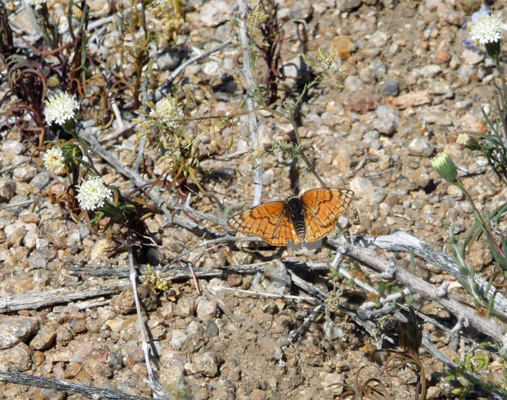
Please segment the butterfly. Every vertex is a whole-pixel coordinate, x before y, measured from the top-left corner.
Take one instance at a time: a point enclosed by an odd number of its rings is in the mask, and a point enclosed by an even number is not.
[[[299,197],[294,196],[285,201],[275,201],[262,204],[234,216],[228,220],[229,226],[238,232],[260,237],[273,246],[286,246],[290,242],[296,245],[306,242],[315,242],[330,234],[335,228],[338,218],[348,207],[355,192],[347,189],[313,189],[306,192]]]

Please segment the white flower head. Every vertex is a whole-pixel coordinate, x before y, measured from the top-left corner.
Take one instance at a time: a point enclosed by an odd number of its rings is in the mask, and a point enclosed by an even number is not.
[[[64,156],[62,151],[60,147],[55,147],[46,151],[43,156],[44,164],[46,168],[58,174],[62,173],[65,168]]]
[[[47,0],[29,0],[29,3],[36,11],[42,8],[42,5],[47,3]]]
[[[178,125],[178,120],[180,120],[184,117],[184,113],[182,107],[178,103],[177,99],[172,98],[171,96],[167,96],[156,103],[156,109],[151,111],[150,116],[157,116],[170,128],[174,127]]]
[[[507,24],[503,23],[501,19],[499,14],[495,14],[485,15],[483,14],[471,28],[470,39],[473,41],[477,41],[484,45],[491,43],[495,43],[500,41],[503,32],[507,31]]]
[[[105,185],[103,180],[100,176],[96,176],[85,181],[77,187],[78,194],[76,197],[82,209],[87,210],[94,210],[104,205],[105,201],[113,196],[112,190]]]
[[[62,125],[68,120],[74,118],[75,112],[80,106],[74,95],[71,95],[66,92],[61,92],[45,100],[46,107],[44,111],[46,123],[50,124],[54,122],[58,124]]]

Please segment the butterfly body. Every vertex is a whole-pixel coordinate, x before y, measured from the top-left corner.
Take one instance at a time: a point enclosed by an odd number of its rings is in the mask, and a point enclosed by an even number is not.
[[[306,242],[315,242],[330,234],[335,229],[337,221],[342,212],[349,206],[354,193],[347,189],[313,189],[306,192],[300,197],[292,197],[285,201],[268,202],[252,208],[229,219],[228,224],[234,229],[241,233],[259,236],[272,246],[286,246],[290,242],[296,245]]]
[[[286,203],[287,207],[285,212],[288,212],[291,220],[298,235],[301,239],[305,240],[306,230],[304,212],[303,205],[299,197],[291,197]]]

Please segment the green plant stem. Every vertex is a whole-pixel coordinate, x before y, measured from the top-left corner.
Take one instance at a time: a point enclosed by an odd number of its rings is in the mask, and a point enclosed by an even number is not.
[[[507,146],[507,122],[504,114],[507,96],[507,85],[505,77],[504,69],[502,64],[500,61],[500,57],[495,57],[494,60],[497,69],[500,75],[502,84],[502,90],[500,91],[500,95],[502,102],[502,107],[498,105],[500,116],[501,123],[503,128],[504,137],[502,138],[503,140],[504,147]]]
[[[181,8],[180,1],[178,0],[173,0],[173,5],[175,12],[176,13],[178,17],[183,18],[183,13]]]
[[[269,112],[282,118],[288,119],[293,127],[295,134],[297,143],[300,148],[303,149],[301,145],[301,140],[296,123],[292,118],[287,118],[287,115],[273,109],[262,105],[259,109]],[[316,178],[324,189],[327,187],[320,177],[317,173],[314,166],[304,152],[304,149],[297,153],[303,160],[307,166],[309,170]]]
[[[503,251],[494,239],[489,230],[487,225],[478,209],[476,208],[472,199],[468,192],[464,187],[460,181],[456,180],[453,185],[457,186],[463,192],[467,200],[471,205],[475,216],[483,228],[483,230],[492,244],[493,244],[498,253],[500,257],[505,258],[505,255]]]
[[[421,362],[420,365],[421,372],[420,370],[421,384],[421,392],[419,396],[419,399],[421,400],[425,400],[427,397],[427,385],[425,373],[424,366]]]
[[[68,5],[67,14],[67,21],[69,28],[69,33],[71,37],[73,42],[76,42],[76,39],[73,28],[72,21],[73,8],[74,2],[72,1],[70,1]]]
[[[217,205],[221,208],[224,206],[222,204],[217,197],[207,192],[202,186],[199,182],[196,176],[195,172],[193,168],[188,168],[188,172],[192,179],[199,189],[203,193],[215,201]]]
[[[507,94],[507,86],[505,78],[504,70],[499,58],[500,57],[495,57],[494,60],[496,67],[498,70],[501,78],[503,95],[503,101],[505,104],[505,98]]]

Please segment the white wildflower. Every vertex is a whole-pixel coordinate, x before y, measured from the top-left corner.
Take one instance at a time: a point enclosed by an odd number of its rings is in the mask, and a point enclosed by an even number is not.
[[[112,197],[113,193],[111,189],[105,186],[103,179],[97,176],[89,179],[77,187],[78,194],[76,197],[82,209],[87,210],[94,210],[99,207],[103,206],[106,200]]]
[[[45,101],[46,107],[44,111],[46,123],[50,124],[54,122],[58,124],[62,125],[68,120],[74,118],[75,112],[77,110],[81,107],[73,94],[72,96],[66,92],[61,92],[49,98]]]
[[[29,4],[36,10],[38,10],[42,8],[42,5],[47,3],[47,0],[29,0]]]
[[[50,170],[58,174],[62,173],[65,168],[64,158],[62,150],[58,146],[48,150],[44,153],[43,158],[45,167]]]
[[[462,133],[458,135],[456,142],[459,144],[464,146],[472,150],[479,150],[481,147],[479,142],[473,137],[467,134]]]
[[[183,120],[184,114],[182,107],[178,103],[177,99],[168,96],[158,101],[156,105],[156,109],[151,111],[150,116],[157,116],[170,128],[174,127],[178,125],[178,120]]]
[[[507,30],[507,24],[503,23],[501,19],[499,14],[493,14],[489,15],[482,15],[472,27],[471,29],[470,38],[473,41],[477,41],[484,45],[490,43],[494,43],[499,42],[501,38],[501,34]]]

